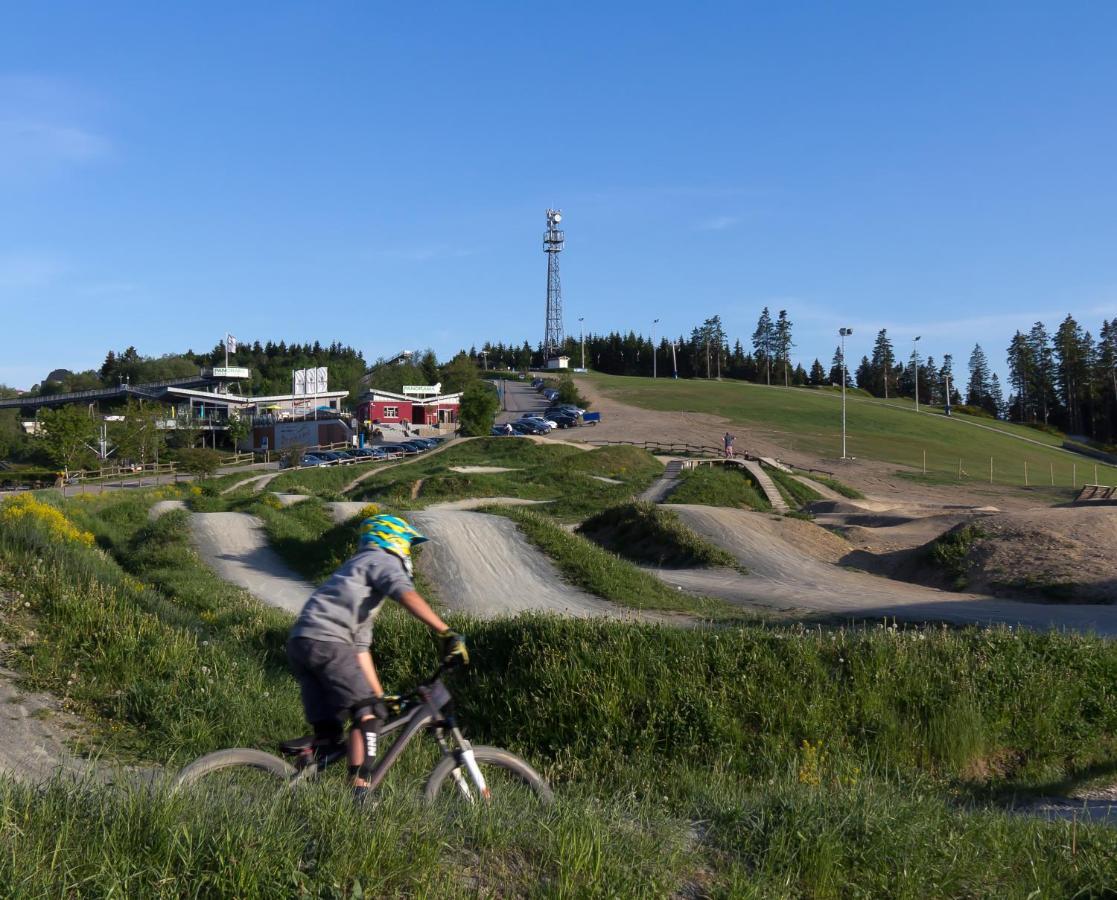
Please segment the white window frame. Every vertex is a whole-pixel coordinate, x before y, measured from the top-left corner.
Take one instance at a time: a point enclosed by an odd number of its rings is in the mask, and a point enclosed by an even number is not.
[[[383,414],[385,418],[399,418],[399,406],[385,406]]]

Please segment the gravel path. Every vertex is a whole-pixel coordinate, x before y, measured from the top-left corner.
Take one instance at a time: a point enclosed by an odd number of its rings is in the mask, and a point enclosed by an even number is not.
[[[993,599],[981,595],[947,592],[852,571],[815,558],[779,532],[780,523],[765,514],[733,509],[675,504],[672,508],[687,525],[734,555],[750,572],[743,576],[731,570],[662,570],[657,573],[664,581],[690,591],[714,595],[744,606],[756,605],[788,610],[812,610],[859,618],[893,617],[910,621],[943,621],[966,624],[1009,624],[1041,629],[1067,628],[1117,637],[1117,607],[1085,604],[1045,604]]]

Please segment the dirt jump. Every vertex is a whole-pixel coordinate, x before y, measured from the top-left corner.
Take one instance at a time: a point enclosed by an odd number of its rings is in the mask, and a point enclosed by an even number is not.
[[[260,520],[247,514],[231,512],[195,513],[190,518],[192,539],[199,556],[223,579],[244,588],[263,603],[297,614],[314,589],[313,585],[297,576],[270,546]]]
[[[527,542],[511,520],[472,511],[475,507],[497,503],[524,503],[514,498],[481,498],[435,506],[407,516],[418,529],[432,538],[421,554],[420,569],[434,584],[440,601],[451,609],[486,618],[510,615],[528,611],[547,612],[575,617],[606,616],[616,618],[633,618],[636,614],[568,585],[550,561]],[[315,587],[297,575],[270,547],[261,520],[242,512],[195,513],[190,517],[193,543],[200,557],[223,579],[244,588],[263,603],[297,613]],[[328,503],[334,521],[347,522],[368,504],[356,502]]]
[[[750,571],[746,576],[731,570],[657,570],[657,574],[668,583],[690,591],[712,595],[743,606],[759,606],[788,611],[811,611],[859,619],[888,617],[909,621],[943,621],[960,624],[1007,624],[1038,628],[1070,628],[1110,636],[1117,636],[1117,607],[1093,604],[1040,604],[967,593],[956,593],[882,578],[836,565],[849,545],[811,523],[744,510],[675,504],[671,507],[690,528],[727,550]]]
[[[432,508],[409,515],[410,522],[433,539],[422,547],[419,569],[436,584],[440,600],[449,608],[488,618],[530,611],[548,612],[575,617],[609,616],[625,617],[625,610],[567,584],[551,562],[527,542],[512,520],[463,509]]]

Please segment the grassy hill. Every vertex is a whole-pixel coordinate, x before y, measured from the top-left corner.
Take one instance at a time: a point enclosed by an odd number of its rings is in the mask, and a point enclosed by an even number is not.
[[[970,629],[691,628],[524,616],[499,621],[453,620],[470,638],[475,664],[452,681],[472,738],[516,749],[542,768],[558,790],[557,806],[522,816],[423,809],[415,795],[434,754],[408,751],[374,811],[352,809],[338,775],[298,795],[240,803],[197,803],[157,791],[55,781],[40,790],[0,779],[0,883],[14,896],[532,896],[716,897],[851,896],[1104,896],[1111,883],[1117,831],[1104,826],[1008,816],[986,801],[1013,792],[1048,794],[1113,771],[1117,651],[1112,643],[1073,635]],[[146,508],[167,490],[61,501],[48,495],[30,506],[0,505],[0,636],[26,687],[53,691],[91,722],[87,742],[105,754],[128,753],[172,767],[224,745],[262,746],[303,730],[296,688],[286,669],[283,644],[291,619],[218,580],[192,553],[181,512],[149,522]],[[387,684],[410,685],[430,668],[434,647],[422,628],[389,611],[378,621],[376,651]]]
[[[910,401],[887,401],[852,395],[847,396],[847,447],[850,456],[895,464],[900,474],[934,483],[989,484],[992,458],[994,484],[1025,487],[1025,463],[1029,487],[1058,488],[1068,496],[1073,485],[1095,481],[1095,461],[1057,448],[1057,437],[1030,428],[967,416],[946,417],[937,409],[921,406],[918,415]],[[711,413],[756,431],[790,451],[808,452],[830,460],[841,456],[841,392],[758,385],[740,382],[716,382],[591,375],[592,385],[607,396],[631,405],[657,410]],[[1096,462],[1098,481],[1117,485],[1117,468]],[[922,475],[925,452],[927,475]],[[747,441],[738,444],[747,450]]]

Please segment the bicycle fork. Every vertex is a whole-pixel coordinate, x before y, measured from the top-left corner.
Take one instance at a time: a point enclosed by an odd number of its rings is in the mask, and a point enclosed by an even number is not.
[[[471,744],[464,736],[456,725],[450,728],[456,746],[452,747],[443,735],[439,733],[438,742],[445,754],[453,756],[457,765],[451,772],[461,794],[472,803],[475,798],[469,782],[466,778],[467,773],[479,795],[486,801],[491,799],[491,794],[482,772],[477,764]]]

